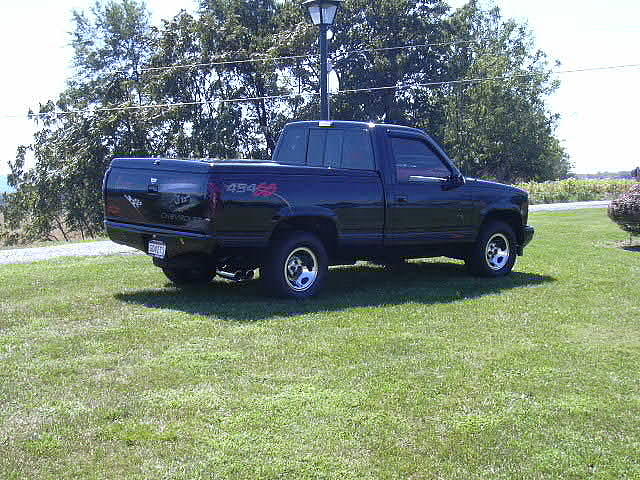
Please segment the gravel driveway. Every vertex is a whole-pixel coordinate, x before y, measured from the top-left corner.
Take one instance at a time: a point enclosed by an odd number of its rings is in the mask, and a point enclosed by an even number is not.
[[[114,243],[110,241],[99,241],[97,242],[77,243],[48,247],[29,248],[23,249],[0,250],[0,264],[22,264],[59,257],[101,256],[118,254],[135,255],[143,253],[135,249]]]
[[[608,201],[588,201],[584,202],[563,203],[530,205],[530,212],[545,211],[551,211],[572,210],[588,208],[607,208],[610,202]]]
[[[135,249],[117,244],[110,241],[97,241],[99,242],[77,243],[48,247],[4,250],[0,250],[0,264],[24,264],[59,257],[75,257],[94,256],[117,255],[142,255],[143,253]],[[544,211],[550,211],[571,210],[587,208],[606,208],[610,202],[602,201],[590,202],[562,203],[555,204],[533,205],[529,208],[531,212]]]

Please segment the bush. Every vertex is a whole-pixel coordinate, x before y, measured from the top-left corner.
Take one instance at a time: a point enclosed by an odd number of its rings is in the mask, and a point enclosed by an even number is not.
[[[608,210],[608,214],[612,221],[618,224],[624,231],[628,232],[632,235],[640,236],[640,184],[635,184],[628,192],[617,199],[612,201]]]

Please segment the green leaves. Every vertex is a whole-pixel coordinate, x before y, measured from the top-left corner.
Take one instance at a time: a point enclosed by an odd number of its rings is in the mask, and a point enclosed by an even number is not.
[[[534,48],[532,36],[528,30],[514,21],[502,19],[498,8],[484,12],[474,3],[469,3],[453,15],[449,21],[455,35],[473,32],[474,48],[462,47],[455,52],[452,59],[456,76],[463,79],[491,79],[458,84],[450,87],[451,93],[446,100],[443,139],[452,154],[466,174],[491,177],[511,183],[518,180],[547,180],[566,176],[570,167],[567,155],[554,135],[557,118],[546,109],[545,98],[557,88],[557,83],[553,78],[546,55]]]

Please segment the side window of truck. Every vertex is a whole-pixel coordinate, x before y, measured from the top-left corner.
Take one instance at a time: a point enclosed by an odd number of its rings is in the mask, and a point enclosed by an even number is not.
[[[282,134],[284,135],[280,142],[278,154],[278,161],[282,163],[294,165],[306,165],[307,130],[303,128],[289,128]]]
[[[391,143],[396,165],[396,171],[398,183],[409,183],[409,176],[418,176],[438,178],[446,178],[452,173],[433,149],[424,142],[418,139],[414,139],[397,137],[391,137]]]

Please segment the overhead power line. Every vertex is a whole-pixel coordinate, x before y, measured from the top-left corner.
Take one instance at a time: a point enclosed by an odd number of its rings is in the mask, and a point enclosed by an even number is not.
[[[255,63],[264,63],[281,61],[286,60],[295,60],[316,58],[318,54],[307,54],[303,55],[299,55],[272,57],[266,57],[210,62],[172,65],[155,67],[146,67],[137,70],[139,73],[181,69],[198,68],[238,64]],[[392,47],[385,47],[353,50],[342,53],[341,55],[348,55],[360,53],[367,53],[384,51],[403,50],[417,48],[423,48],[439,46],[446,46],[466,44],[477,43],[477,41],[456,41],[454,42],[428,43],[424,44],[407,45]],[[126,73],[130,70],[117,70],[112,72],[112,74],[121,73]]]
[[[449,81],[419,83],[405,84],[401,85],[373,87],[341,90],[339,93],[351,93],[383,90],[396,89],[405,89],[421,87],[428,87],[463,84],[474,83],[480,83],[498,80],[506,80],[512,78],[519,78],[535,76],[545,74],[538,72],[530,72],[519,74],[511,74],[492,77],[482,77]],[[626,65],[594,67],[576,69],[551,71],[552,74],[562,74],[586,72],[620,69],[633,68],[640,68],[640,64],[630,64]]]
[[[422,48],[438,46],[446,46],[459,45],[477,43],[479,42],[475,40],[471,40],[469,41],[459,41],[451,42],[433,43],[410,45],[399,46],[393,47],[383,47],[367,49],[354,50],[345,52],[345,55],[348,55],[356,53],[366,53],[384,51],[402,50],[416,48]]]
[[[285,60],[306,59],[315,57],[317,55],[295,55],[291,56],[269,57],[234,60],[213,62],[186,64],[181,64],[157,67],[148,67],[137,70],[142,73],[147,72],[181,69],[196,68],[215,66],[220,66],[236,64],[255,63],[264,63]],[[112,73],[126,73],[128,70],[119,70]]]
[[[162,108],[172,108],[194,106],[212,104],[233,103],[282,99],[287,98],[317,96],[319,92],[304,92],[298,93],[224,99],[220,99],[186,102],[139,105],[129,105],[109,107],[92,108],[79,110],[59,111],[31,114],[30,117],[52,117],[77,114],[90,114],[104,112],[143,110]],[[416,83],[339,90],[336,94],[344,94],[370,92],[385,90],[404,90],[414,88],[429,88],[450,85],[471,84],[543,75],[546,73],[534,72],[526,72],[528,73],[510,74],[497,76],[434,82]],[[551,71],[550,74],[564,74],[636,68],[640,68],[640,64],[630,64],[610,66],[603,66]],[[0,118],[24,118],[24,115],[7,115]]]

